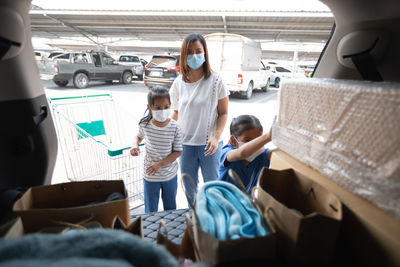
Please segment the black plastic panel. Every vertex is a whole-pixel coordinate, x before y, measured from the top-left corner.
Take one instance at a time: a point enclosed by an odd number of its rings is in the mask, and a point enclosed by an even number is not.
[[[57,139],[46,97],[43,95],[33,99],[8,101],[0,102],[0,190],[5,189],[19,187],[27,187],[45,184],[50,184],[57,154]]]

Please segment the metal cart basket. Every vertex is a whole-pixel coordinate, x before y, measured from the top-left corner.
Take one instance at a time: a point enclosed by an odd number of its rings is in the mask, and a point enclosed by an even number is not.
[[[143,165],[144,149],[142,149],[140,155],[135,157],[130,155],[130,149],[137,132],[137,120],[117,106],[111,95],[107,94],[93,95],[56,98],[48,98],[52,108],[60,145],[68,179],[72,181],[93,180],[110,180],[123,179],[127,189],[130,202],[131,209],[141,206],[144,202],[142,169]]]

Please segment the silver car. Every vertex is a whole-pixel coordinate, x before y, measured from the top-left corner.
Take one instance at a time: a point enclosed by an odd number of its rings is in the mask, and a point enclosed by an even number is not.
[[[138,80],[143,80],[143,66],[138,56],[130,55],[121,55],[119,58],[119,64],[132,67],[132,71],[133,75],[136,75]]]

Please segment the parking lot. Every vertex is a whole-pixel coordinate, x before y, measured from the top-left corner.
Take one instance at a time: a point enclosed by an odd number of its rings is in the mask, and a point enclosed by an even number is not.
[[[75,89],[71,84],[64,88],[59,87],[51,81],[43,81],[43,84],[47,97],[81,96],[93,94],[102,94],[106,93],[111,94],[117,103],[134,117],[140,119],[145,111],[147,102],[146,97],[149,89],[140,81],[135,81],[131,84],[119,84],[117,83],[110,85],[103,82],[97,82],[91,83],[87,89]],[[235,94],[230,94],[229,107],[229,115],[227,124],[223,136],[224,143],[229,136],[229,124],[232,118],[244,114],[249,114],[254,115],[259,118],[265,129],[268,128],[272,122],[273,118],[276,113],[277,93],[279,89],[272,87],[266,93],[259,90],[254,90],[252,98],[248,100],[241,98]]]
[[[111,85],[101,82],[95,82],[90,84],[88,88],[84,89],[75,89],[71,84],[64,88],[59,87],[51,81],[43,80],[43,84],[47,97],[59,97],[82,96],[96,94],[111,94],[118,105],[137,120],[131,123],[137,123],[145,111],[147,102],[147,93],[149,89],[140,81],[133,81],[132,84],[123,84],[115,83]],[[226,143],[229,137],[229,125],[233,117],[244,114],[252,114],[259,118],[265,130],[268,130],[276,113],[277,107],[278,88],[271,87],[266,93],[259,90],[254,90],[252,98],[248,100],[242,99],[238,96],[234,94],[230,95],[228,121],[222,136],[223,142]],[[68,182],[60,147],[59,145],[58,156],[53,176],[52,183]],[[187,204],[183,192],[180,188],[180,182],[178,183],[177,208],[185,208]],[[133,141],[137,133],[132,133],[132,139]]]

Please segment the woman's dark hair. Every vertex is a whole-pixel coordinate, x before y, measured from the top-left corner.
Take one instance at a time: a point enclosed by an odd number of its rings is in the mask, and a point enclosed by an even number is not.
[[[230,125],[230,134],[234,136],[235,137],[237,137],[241,135],[246,131],[255,128],[257,128],[263,131],[263,128],[259,120],[259,119],[252,115],[241,115],[237,117],[232,119],[232,121]]]
[[[204,53],[205,61],[202,66],[204,73],[205,79],[207,79],[211,74],[211,68],[209,63],[208,52],[206,41],[202,35],[198,34],[190,34],[185,37],[185,38],[182,44],[181,50],[180,61],[180,72],[185,82],[188,82],[189,69],[190,69],[188,65],[187,64],[188,49],[190,45],[199,40],[203,47],[204,51]]]
[[[168,90],[163,87],[159,86],[157,86],[152,88],[151,88],[148,93],[147,98],[148,105],[151,107],[157,99],[161,99],[164,98],[168,99],[169,103],[171,103],[170,98],[170,96]],[[149,109],[147,108],[142,119],[139,122],[139,124],[144,123],[148,124],[148,122],[152,119],[152,115]],[[146,114],[147,112],[147,116]]]

